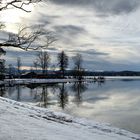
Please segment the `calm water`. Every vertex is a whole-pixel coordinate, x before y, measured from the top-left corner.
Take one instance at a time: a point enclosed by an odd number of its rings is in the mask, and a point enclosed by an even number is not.
[[[59,83],[61,84],[45,85],[36,85],[20,86],[4,88],[0,88],[0,94],[1,96],[19,101],[33,104],[42,107],[48,108],[52,110],[64,112],[75,116],[82,117],[91,118],[89,119],[95,120],[99,122],[104,122],[112,124],[114,126],[126,129],[135,133],[140,133],[140,80],[108,80],[103,83],[69,83],[65,84]]]

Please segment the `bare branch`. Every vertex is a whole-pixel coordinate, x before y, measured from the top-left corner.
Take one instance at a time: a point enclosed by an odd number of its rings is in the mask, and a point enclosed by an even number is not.
[[[0,30],[4,28],[6,26],[4,24],[0,22]]]
[[[5,0],[2,0],[0,3],[0,11],[4,10],[9,9],[9,7],[17,8],[18,9],[22,10],[26,12],[30,12],[32,11],[26,10],[25,6],[36,3],[40,2],[42,0],[13,0],[9,1]]]
[[[45,74],[47,74],[48,67],[50,62],[50,54],[49,56],[48,52],[44,51],[39,51],[41,52],[38,52],[37,56],[36,63],[38,66],[39,67],[42,69],[42,73]]]
[[[42,28],[39,26],[34,26],[30,27],[24,27],[20,29],[19,30],[17,34],[9,33],[9,37],[7,41],[5,42],[0,43],[0,47],[13,47],[22,49],[27,51],[28,50],[38,50],[39,48],[44,49],[48,48],[49,46],[53,44],[56,40],[52,32],[46,31]],[[35,31],[32,31],[33,30]]]

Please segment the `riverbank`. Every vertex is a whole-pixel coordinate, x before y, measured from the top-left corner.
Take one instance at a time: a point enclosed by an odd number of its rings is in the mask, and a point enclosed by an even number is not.
[[[90,140],[94,140],[92,139],[101,140],[105,140],[103,139],[112,140],[140,140],[140,136],[124,130],[118,128],[114,128],[109,125],[105,124],[101,124],[96,122],[90,121],[83,119],[75,118],[71,116],[62,113],[58,113],[41,108],[21,103],[9,99],[1,98],[0,96],[0,125],[1,123],[0,132],[0,139],[3,140],[36,140]]]

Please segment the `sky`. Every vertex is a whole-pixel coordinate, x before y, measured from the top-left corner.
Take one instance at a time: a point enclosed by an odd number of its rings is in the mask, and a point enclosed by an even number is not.
[[[138,0],[49,0],[45,0],[38,5],[31,6],[27,7],[33,11],[30,13],[26,13],[22,11],[16,9],[12,10],[4,11],[1,16],[1,21],[5,22],[6,26],[6,32],[16,32],[20,24],[26,26],[37,24],[43,25],[46,29],[54,32],[57,40],[53,45],[48,48],[48,52],[52,55],[52,63],[56,61],[56,56],[60,51],[64,50],[70,58],[70,62],[72,63],[72,58],[76,53],[80,53],[83,57],[83,67],[89,70],[104,70],[109,71],[113,70],[117,71],[126,70],[133,70],[140,71],[140,37],[139,39],[140,33],[140,1]],[[6,56],[4,56],[7,60],[7,64],[11,63],[16,64],[16,59],[19,55],[23,60],[23,65],[27,67],[32,65],[32,62],[35,58],[35,52],[25,52],[20,50],[10,49],[8,47]],[[7,34],[4,32],[0,33],[2,39],[2,34]],[[69,66],[72,68],[72,64]]]

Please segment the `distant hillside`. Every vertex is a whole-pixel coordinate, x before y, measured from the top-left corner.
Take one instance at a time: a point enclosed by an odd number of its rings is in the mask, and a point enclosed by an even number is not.
[[[119,72],[113,71],[106,71],[100,72],[96,71],[92,72],[94,71],[85,71],[84,74],[85,72],[85,76],[140,76],[140,70],[139,72],[133,71],[117,71]],[[73,71],[68,71],[67,70],[66,75],[72,75]]]
[[[84,74],[86,76],[140,76],[140,71],[101,71],[103,72],[97,71],[85,71]],[[66,76],[73,76],[74,71],[72,70],[67,70],[65,73]],[[14,68],[11,70],[11,74],[15,75],[17,74],[17,70],[18,69]],[[50,74],[54,73],[58,74],[61,72],[57,71],[48,70],[48,74]],[[30,70],[22,70],[21,72],[24,74],[32,71]],[[41,73],[41,70],[36,70],[38,71],[34,70],[31,70],[34,71],[36,73]],[[6,73],[8,74],[9,69],[6,69]]]

